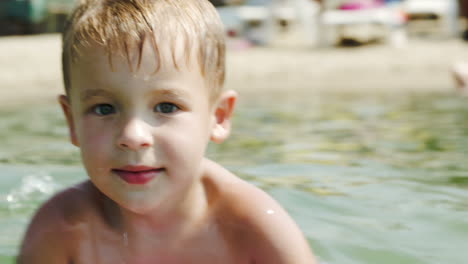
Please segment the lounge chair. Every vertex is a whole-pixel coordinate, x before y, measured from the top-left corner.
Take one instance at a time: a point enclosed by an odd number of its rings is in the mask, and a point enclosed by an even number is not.
[[[449,36],[456,36],[459,34],[458,15],[458,4],[457,0],[405,0],[403,6],[406,13],[411,16],[431,15],[435,15],[441,23],[441,31],[445,34]]]

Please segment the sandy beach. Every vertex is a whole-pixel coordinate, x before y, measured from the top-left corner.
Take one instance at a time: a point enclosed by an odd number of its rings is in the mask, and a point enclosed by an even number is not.
[[[352,92],[356,91],[394,93],[415,92],[455,92],[455,84],[449,69],[458,61],[468,61],[468,44],[456,39],[443,40],[427,39],[411,39],[406,47],[397,49],[383,43],[350,48],[338,48],[334,47],[313,49],[304,47],[299,44],[291,43],[274,47],[258,47],[242,49],[231,48],[228,52],[227,65],[227,78],[226,87],[237,90],[241,95],[258,95],[267,92],[280,94],[294,92],[299,94],[328,91],[339,91]],[[55,100],[57,94],[61,93],[63,89],[60,64],[60,34],[45,34],[47,35],[0,37],[0,106],[5,107],[28,103],[40,103]]]

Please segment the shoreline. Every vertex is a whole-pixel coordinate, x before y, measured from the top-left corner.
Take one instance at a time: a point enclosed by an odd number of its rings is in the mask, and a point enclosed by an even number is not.
[[[350,48],[331,48],[309,49],[293,43],[277,47],[254,47],[241,50],[232,48],[227,51],[227,64],[226,89],[233,89],[246,96],[269,93],[280,94],[295,92],[301,95],[317,92],[403,93],[412,92],[455,92],[455,81],[450,71],[455,62],[468,61],[468,44],[457,39],[439,40],[410,39],[407,47],[396,49],[384,44],[376,44]],[[1,63],[0,78],[0,104],[3,108],[21,104],[56,102],[57,95],[63,93],[60,52],[61,42],[59,34],[43,34],[45,35],[0,37],[0,59]]]

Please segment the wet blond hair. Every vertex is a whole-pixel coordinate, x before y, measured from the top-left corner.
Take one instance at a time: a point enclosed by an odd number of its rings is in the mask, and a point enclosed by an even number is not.
[[[66,92],[70,92],[70,66],[80,57],[82,49],[96,44],[102,46],[108,55],[110,65],[112,68],[112,56],[121,55],[127,60],[129,68],[133,72],[133,65],[130,54],[135,48],[138,56],[136,67],[140,66],[144,41],[149,41],[154,51],[158,66],[155,72],[161,67],[159,45],[163,41],[169,41],[170,47],[175,47],[174,43],[182,38],[187,62],[191,57],[190,52],[196,47],[195,53],[202,74],[211,90],[210,95],[214,99],[220,94],[225,79],[225,49],[224,28],[216,10],[208,0],[80,0],[66,23],[63,36],[62,62],[64,83]],[[175,59],[174,49],[172,51],[172,58],[175,68],[179,68]]]

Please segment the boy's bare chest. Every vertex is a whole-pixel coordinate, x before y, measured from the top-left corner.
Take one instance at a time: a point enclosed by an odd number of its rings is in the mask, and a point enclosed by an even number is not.
[[[80,264],[96,263],[105,264],[197,264],[201,263],[208,264],[215,264],[219,263],[226,264],[249,264],[249,257],[247,252],[239,242],[231,239],[220,232],[202,233],[195,236],[177,240],[169,240],[153,236],[144,237],[138,240],[134,239],[123,234],[118,234],[106,232],[101,233],[97,232],[86,238],[81,241],[73,253],[73,264]]]

